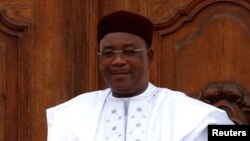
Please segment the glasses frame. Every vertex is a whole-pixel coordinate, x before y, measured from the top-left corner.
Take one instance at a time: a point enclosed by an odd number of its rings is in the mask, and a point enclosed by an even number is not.
[[[104,52],[98,52],[97,55],[98,55],[105,58],[112,58],[116,56],[116,54],[120,53],[121,54],[123,55],[124,53],[125,52],[129,50],[115,50],[113,51],[109,51],[113,53],[113,56],[107,57],[101,55],[104,55]],[[134,51],[134,53],[136,53],[140,51],[147,50],[149,49],[147,48],[141,48],[137,49],[130,50],[128,51]]]

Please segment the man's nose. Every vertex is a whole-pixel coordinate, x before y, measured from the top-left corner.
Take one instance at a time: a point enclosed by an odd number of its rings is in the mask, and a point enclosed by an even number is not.
[[[112,61],[114,65],[122,65],[126,63],[125,59],[122,52],[116,52],[114,56],[113,61]]]

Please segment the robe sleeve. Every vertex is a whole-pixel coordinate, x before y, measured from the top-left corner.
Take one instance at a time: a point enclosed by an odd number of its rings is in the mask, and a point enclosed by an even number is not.
[[[60,127],[61,124],[64,124],[59,122],[61,121],[55,120],[54,115],[54,111],[52,109],[48,109],[46,112],[47,118],[47,141],[75,141],[77,140],[73,138],[75,137],[68,131],[70,130],[64,131],[65,129]]]
[[[216,110],[211,112],[210,112],[203,121],[199,124],[197,128],[193,129],[190,133],[185,136],[182,141],[208,141],[208,125],[216,125],[214,124],[221,125],[234,125],[234,124],[229,118],[226,113],[227,112],[222,111],[218,111]]]

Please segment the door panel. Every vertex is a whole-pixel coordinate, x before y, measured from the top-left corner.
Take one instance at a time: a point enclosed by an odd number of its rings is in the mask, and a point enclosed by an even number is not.
[[[151,80],[155,85],[182,91],[193,97],[209,102],[210,94],[206,91],[209,84],[215,82],[217,86],[222,81],[231,81],[243,87],[246,91],[250,91],[250,64],[250,48],[249,32],[250,22],[250,0],[174,0],[170,1],[162,0],[105,0],[76,0],[72,1],[64,0],[43,1],[39,0],[0,0],[0,85],[0,141],[46,141],[46,109],[63,102],[81,93],[106,88],[105,84],[98,69],[98,44],[96,40],[96,24],[100,17],[115,10],[124,9],[144,15],[151,19],[155,25],[153,46],[155,57],[150,72]],[[250,94],[245,91],[244,95],[237,95],[235,99],[241,99],[245,105],[239,109],[239,103],[219,101],[216,105],[227,107],[231,112],[232,117],[245,123],[250,121],[241,116],[249,115]]]
[[[170,33],[164,32],[164,28],[172,28],[165,26],[166,27],[156,26],[160,27],[159,32],[161,37],[160,41],[161,43],[160,52],[168,54],[164,56],[160,55],[158,56],[164,57],[158,60],[165,60],[160,63],[162,75],[161,85],[166,86],[170,85],[170,87],[186,92],[190,94],[200,89],[210,82],[221,80],[233,80],[241,84],[247,85],[249,89],[250,80],[246,77],[247,72],[250,68],[249,62],[250,58],[248,55],[250,52],[249,43],[250,45],[249,34],[250,19],[245,17],[250,16],[249,10],[236,3],[226,3],[216,3],[193,9],[201,9],[196,14],[187,21],[182,23],[181,27]],[[167,56],[170,55],[171,59]],[[191,13],[193,11],[187,11]],[[190,15],[188,12],[186,15]],[[167,66],[165,64],[167,60]]]
[[[176,15],[171,19],[162,23],[156,23],[157,38],[155,38],[157,54],[157,58],[156,67],[152,68],[152,72],[158,69],[159,75],[161,77],[151,77],[162,86],[166,86],[172,89],[183,91],[189,95],[203,100],[207,98],[207,93],[201,97],[197,97],[197,94],[206,90],[205,88],[211,83],[216,83],[216,85],[221,86],[220,81],[230,81],[238,85],[243,86],[246,90],[250,90],[250,78],[248,74],[250,70],[249,58],[250,50],[250,37],[249,35],[250,19],[246,17],[250,17],[249,7],[249,3],[240,2],[212,1],[195,1],[180,11],[177,11]],[[220,107],[226,107],[229,114],[238,123],[243,124],[248,122],[250,118],[249,115],[250,104],[249,93],[246,93],[229,100],[227,104],[220,101],[217,103],[210,103],[213,100],[209,99],[209,103]],[[224,92],[225,96],[225,101],[227,96],[232,96],[231,93]],[[242,100],[243,105],[236,102],[238,98]],[[234,85],[227,85],[226,87],[234,87]],[[219,97],[213,96],[215,100]],[[239,117],[240,114],[246,117]],[[216,93],[211,94],[216,96]]]
[[[25,41],[25,36],[22,36],[25,31],[27,27],[22,25],[14,24],[9,21],[5,17],[1,12],[0,25],[0,67],[0,81],[1,79],[0,86],[0,123],[1,121],[0,129],[1,133],[0,134],[0,138],[2,141],[13,140],[18,140],[19,132],[20,129],[25,129],[24,133],[26,133],[27,129],[25,125],[27,120],[23,121],[26,117],[26,115],[22,115],[22,111],[26,111],[27,107],[23,106],[27,104],[27,101],[23,101],[22,99],[27,99],[26,91],[20,91],[22,83],[26,82],[23,76],[29,76],[22,71],[24,66],[20,65],[24,63],[24,59],[19,56],[25,51],[25,46],[23,46],[22,41]],[[19,49],[23,49],[22,53]]]

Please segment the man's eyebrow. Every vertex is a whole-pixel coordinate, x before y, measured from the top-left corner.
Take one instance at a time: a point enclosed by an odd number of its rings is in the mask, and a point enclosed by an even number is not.
[[[111,45],[104,45],[102,48],[102,50],[107,49],[113,49],[113,46]]]
[[[126,43],[126,44],[122,46],[124,47],[133,47],[137,46],[133,43]]]

